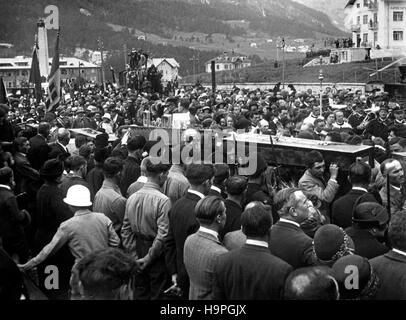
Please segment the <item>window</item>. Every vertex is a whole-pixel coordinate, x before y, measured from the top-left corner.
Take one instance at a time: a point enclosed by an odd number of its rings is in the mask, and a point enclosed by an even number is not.
[[[12,87],[12,82],[8,82],[8,87]]]
[[[360,8],[360,3],[357,3],[357,8]]]
[[[397,12],[398,11],[394,11],[393,14],[393,21],[398,21],[396,22],[403,21],[403,11]]]
[[[21,73],[22,76],[27,76],[28,75],[28,71],[24,70],[22,70]]]
[[[67,75],[67,70],[65,69],[61,69],[61,74],[63,75]]]
[[[368,24],[368,15],[364,15],[363,18],[363,22],[364,26],[366,24]]]
[[[368,34],[366,33],[364,34],[363,35],[363,42],[366,44],[368,41]]]
[[[216,65],[217,70],[221,69],[220,68],[220,66],[218,65]]]
[[[359,15],[357,18],[357,25],[360,25],[361,23],[361,18]]]
[[[369,5],[369,0],[364,0],[363,2],[363,6],[366,7],[370,6]]]
[[[374,32],[374,42],[377,42],[378,40],[378,33],[376,32]]]
[[[393,40],[396,41],[403,41],[403,31],[394,31],[393,34]]]
[[[373,20],[375,24],[378,22],[378,14],[376,13],[374,13],[374,19]]]

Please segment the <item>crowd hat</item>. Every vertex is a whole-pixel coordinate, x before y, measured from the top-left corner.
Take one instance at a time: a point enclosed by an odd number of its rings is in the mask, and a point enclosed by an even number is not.
[[[64,202],[69,205],[79,207],[89,207],[93,204],[92,203],[90,199],[90,192],[88,188],[82,185],[74,185],[68,189],[66,198],[63,199]]]
[[[46,161],[43,166],[40,170],[40,176],[44,178],[48,178],[50,179],[59,177],[63,172],[64,168],[62,162],[56,159],[51,159],[47,161]]]
[[[107,118],[105,119],[111,120],[111,115],[109,113],[105,113],[102,117],[103,118]]]
[[[353,212],[353,216],[352,221],[355,223],[369,224],[373,225],[378,226],[386,224],[389,220],[389,216],[386,208],[381,205],[377,203],[371,202],[366,202],[358,205]]]
[[[353,299],[372,298],[375,294],[379,285],[379,280],[372,268],[367,258],[356,255],[347,255],[337,260],[332,267],[332,275],[339,285],[340,295],[341,299]],[[350,274],[350,270],[356,270],[358,277],[358,286],[356,287],[351,286],[350,288],[346,288],[346,282]]]

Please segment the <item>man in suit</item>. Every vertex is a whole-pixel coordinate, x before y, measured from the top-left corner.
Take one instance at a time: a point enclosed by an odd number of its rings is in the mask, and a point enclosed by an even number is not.
[[[332,209],[332,223],[344,228],[349,228],[352,224],[352,219],[354,207],[354,204],[359,204],[365,202],[378,202],[372,193],[369,193],[367,189],[371,179],[371,168],[367,163],[357,162],[350,166],[349,171],[348,180],[352,185],[352,189],[345,195],[333,202]]]
[[[393,247],[392,250],[385,254],[370,260],[372,267],[375,271],[381,282],[380,286],[375,297],[376,300],[406,300],[406,211],[402,211],[392,216],[388,232],[390,242]]]
[[[47,140],[50,133],[50,124],[46,122],[41,122],[38,127],[38,134],[35,136],[29,139],[30,149],[27,154],[27,158],[28,158],[31,164],[34,169],[39,170],[48,158],[48,147]]]
[[[125,125],[124,117],[122,117],[119,113],[117,109],[113,109],[111,112],[112,117],[112,121],[115,125],[116,130],[117,129],[122,126]]]
[[[339,185],[337,181],[337,177],[339,168],[336,164],[330,164],[330,178],[327,183],[325,181],[323,177],[325,169],[325,162],[321,153],[317,151],[311,151],[305,159],[305,163],[307,167],[306,171],[300,179],[298,184],[299,188],[303,191],[306,196],[311,195],[315,195],[322,203],[320,211],[324,216],[329,224],[330,221],[330,205],[336,195],[339,188]]]
[[[377,256],[379,256],[389,251],[389,248],[382,243],[389,224],[389,216],[387,210],[382,206],[377,203],[371,202],[365,202],[356,206],[353,215],[353,225],[345,230],[349,237],[350,236],[354,243],[355,249],[355,254],[371,259]]]
[[[403,185],[405,182],[404,171],[401,164],[398,160],[392,159],[387,159],[381,163],[380,169],[383,176],[386,177],[388,176],[390,180],[390,201],[388,201],[388,196],[387,184],[386,179],[383,187],[380,192],[380,195],[382,199],[382,204],[388,209],[388,202],[390,203],[390,209],[391,215],[403,208],[405,203],[406,197],[406,191]]]
[[[242,176],[234,176],[227,179],[225,186],[227,195],[227,199],[225,201],[227,212],[227,216],[226,223],[224,227],[220,232],[220,239],[223,239],[226,234],[233,231],[239,230],[241,227],[241,215],[243,211],[242,204],[244,200],[247,187],[247,179]]]
[[[213,300],[213,288],[214,268],[220,255],[229,252],[221,243],[218,238],[218,233],[224,226],[226,219],[226,208],[222,198],[213,196],[208,196],[199,201],[195,208],[195,215],[200,224],[199,230],[195,233],[191,235],[186,239],[184,247],[184,264],[190,280],[189,300]]]
[[[215,164],[214,167],[214,176],[213,183],[208,194],[210,196],[216,196],[224,198],[226,197],[225,188],[225,183],[228,178],[230,174],[229,166],[226,164]]]
[[[141,159],[138,158],[137,154],[138,150],[142,149],[143,145],[145,144],[145,140],[137,137],[133,138],[130,138],[127,143],[128,156],[124,161],[119,184],[122,195],[125,195],[127,191],[129,186],[139,178],[141,174],[140,163],[141,165]]]
[[[186,177],[191,186],[186,195],[176,202],[169,213],[169,229],[168,234],[165,240],[165,255],[167,267],[172,279],[172,285],[179,287],[182,291],[182,298],[187,299],[189,295],[189,279],[183,261],[183,250],[185,241],[188,236],[196,232],[199,228],[199,224],[194,214],[194,210],[197,203],[209,192],[211,184],[211,180],[214,174],[212,165],[196,164],[191,163],[186,170]]]
[[[214,300],[280,300],[285,280],[292,269],[290,265],[275,256],[269,250],[268,245],[270,230],[273,222],[271,213],[266,210],[264,204],[256,202],[248,205],[242,215],[242,229],[247,238],[243,247],[229,252],[219,257],[215,270],[214,295]]]
[[[275,207],[281,218],[272,228],[271,232],[270,249],[273,254],[290,264],[294,269],[313,265],[315,262],[315,257],[313,253],[312,243],[312,239],[303,232],[299,225],[309,217],[309,209],[311,203],[300,189],[292,188],[287,188],[278,192],[275,197]]]
[[[70,156],[70,154],[66,146],[69,144],[70,138],[70,134],[69,130],[63,128],[59,128],[57,132],[57,141],[53,142],[54,143],[49,144],[49,148],[48,159],[52,159],[56,158],[61,160],[62,161],[63,161]]]

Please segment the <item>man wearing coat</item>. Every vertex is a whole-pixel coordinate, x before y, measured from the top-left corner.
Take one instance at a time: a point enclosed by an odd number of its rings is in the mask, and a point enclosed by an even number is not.
[[[272,224],[272,216],[270,212],[266,210],[263,204],[259,202],[255,202],[248,205],[242,215],[242,230],[247,237],[247,239],[242,247],[221,255],[215,268],[214,295],[214,300],[272,300],[281,299],[284,284],[287,277],[292,270],[290,265],[272,254],[268,247],[269,235]]]
[[[187,299],[189,295],[189,278],[184,265],[183,258],[184,244],[188,236],[196,232],[199,228],[199,224],[194,214],[194,210],[197,203],[209,192],[211,184],[211,180],[214,174],[212,165],[196,164],[191,163],[186,170],[186,177],[191,186],[186,195],[176,202],[169,213],[169,229],[168,234],[165,240],[165,252],[166,264],[172,279],[172,284],[181,289],[183,298]]]
[[[309,217],[311,203],[300,189],[292,188],[287,188],[278,192],[275,197],[275,207],[280,216],[280,220],[271,228],[270,249],[273,254],[291,265],[295,269],[314,265],[315,261],[315,255],[313,254],[312,239],[300,228],[300,224]]]
[[[305,163],[308,169],[300,179],[298,184],[299,188],[303,191],[306,196],[315,195],[322,203],[320,211],[327,220],[328,224],[330,221],[330,205],[334,199],[340,186],[337,181],[337,177],[339,168],[336,164],[330,164],[330,178],[326,184],[323,176],[325,169],[325,164],[324,159],[320,152],[316,151],[311,151],[305,159]]]
[[[46,122],[41,122],[38,127],[38,134],[29,140],[30,145],[30,149],[27,154],[27,156],[31,164],[34,169],[39,170],[48,158],[48,146],[47,141],[50,131],[50,124]]]
[[[53,142],[54,143],[49,144],[49,148],[48,159],[52,159],[56,158],[61,160],[63,161],[68,158],[70,154],[66,146],[69,144],[70,138],[70,133],[67,129],[61,128],[59,128],[57,134],[57,141]]]
[[[200,223],[200,227],[198,231],[187,238],[184,247],[184,261],[185,267],[190,279],[189,300],[213,300],[213,288],[214,268],[220,255],[229,252],[220,242],[218,238],[218,232],[224,226],[226,219],[226,208],[224,202],[221,198],[213,196],[208,196],[197,203],[195,210],[196,217]]]
[[[388,232],[390,243],[394,246],[392,250],[385,254],[370,260],[371,266],[375,271],[380,280],[380,286],[375,297],[376,300],[406,300],[406,211],[400,211],[392,217]]]

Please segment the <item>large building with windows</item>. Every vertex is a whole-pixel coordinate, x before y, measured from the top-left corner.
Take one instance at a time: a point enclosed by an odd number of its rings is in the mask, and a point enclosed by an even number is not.
[[[211,61],[214,60],[215,62],[215,71],[221,71],[239,69],[249,67],[251,66],[251,62],[246,56],[235,54],[236,53],[229,54],[225,52],[224,54],[208,61],[205,64],[205,69],[207,73],[211,73]]]
[[[349,0],[346,6],[346,27],[352,31],[354,45],[358,47],[369,47],[375,50],[380,49],[389,53],[390,51],[394,55],[400,55],[406,48],[406,0]]]
[[[2,77],[6,87],[9,88],[26,88],[30,86],[28,82],[31,66],[32,57],[17,56],[13,58],[0,58],[0,77]],[[60,57],[61,80],[62,82],[75,80],[79,75],[88,82],[99,83],[100,81],[100,67],[84,60],[73,57]],[[49,59],[49,65],[51,69],[52,59]],[[45,78],[43,82],[46,82]]]

